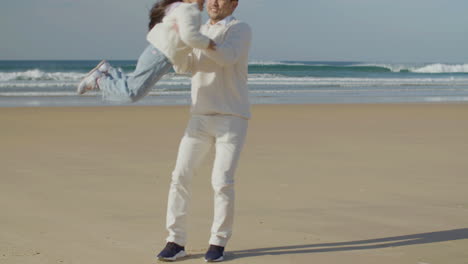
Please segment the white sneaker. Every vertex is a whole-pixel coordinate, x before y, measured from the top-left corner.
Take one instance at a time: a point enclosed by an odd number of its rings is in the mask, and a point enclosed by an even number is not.
[[[91,70],[79,84],[77,88],[77,92],[80,96],[81,95],[90,90],[93,90],[98,89],[97,80],[105,74],[99,69],[102,67],[104,71],[107,67],[107,71],[110,67],[110,65],[104,60],[103,59],[96,67]]]
[[[112,66],[105,60],[103,60],[103,62],[102,60],[100,64],[101,66],[97,69],[101,72],[105,74],[107,74],[109,70],[110,70]]]

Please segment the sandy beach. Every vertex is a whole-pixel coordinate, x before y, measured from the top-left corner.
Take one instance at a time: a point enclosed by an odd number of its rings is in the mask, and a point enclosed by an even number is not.
[[[270,264],[298,263],[333,264],[467,264],[468,257],[468,104],[358,104],[354,105],[254,105],[246,144],[236,176],[237,204],[234,234],[227,249],[227,263]],[[157,263],[155,256],[165,244],[165,215],[168,187],[177,152],[177,147],[189,117],[189,109],[185,106],[148,106],[150,107],[0,108],[0,264],[30,264]],[[187,250],[190,256],[179,263],[201,263],[207,244],[212,216],[212,195],[210,183],[211,155],[194,178],[193,201]]]

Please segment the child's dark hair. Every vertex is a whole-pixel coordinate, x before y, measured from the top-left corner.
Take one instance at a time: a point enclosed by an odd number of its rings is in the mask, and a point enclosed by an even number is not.
[[[182,0],[161,0],[157,2],[156,2],[151,9],[149,15],[150,21],[148,27],[149,25],[149,30],[150,30],[157,24],[161,22],[165,15],[165,11],[168,6],[176,2],[182,2]]]

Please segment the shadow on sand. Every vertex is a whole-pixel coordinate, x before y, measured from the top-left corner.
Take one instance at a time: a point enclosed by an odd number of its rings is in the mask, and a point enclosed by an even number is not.
[[[313,253],[360,250],[384,248],[387,247],[396,247],[412,245],[433,243],[457,240],[468,239],[468,228],[459,229],[444,231],[408,235],[382,238],[332,243],[300,245],[251,249],[232,251],[228,253],[227,260],[266,255],[283,255],[294,254]]]

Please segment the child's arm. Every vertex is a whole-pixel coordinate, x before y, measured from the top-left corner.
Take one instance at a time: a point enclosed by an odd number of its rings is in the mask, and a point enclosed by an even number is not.
[[[200,33],[201,21],[201,13],[196,6],[196,4],[191,4],[187,5],[182,5],[176,8],[180,10],[175,10],[176,14],[177,24],[178,29],[181,40],[189,46],[193,48],[202,49],[206,49],[215,45],[209,38]]]

